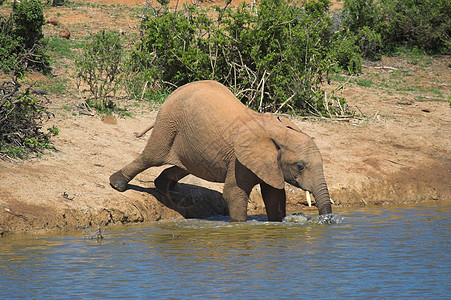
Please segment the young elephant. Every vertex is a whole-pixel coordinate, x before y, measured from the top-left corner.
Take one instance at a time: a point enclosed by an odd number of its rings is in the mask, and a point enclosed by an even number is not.
[[[140,173],[150,167],[165,165],[173,165],[161,173],[155,180],[155,187],[166,196],[177,182],[186,175],[191,174],[209,181],[224,183],[223,196],[227,203],[232,221],[246,221],[248,197],[254,185],[260,184],[262,195],[269,221],[281,221],[286,215],[286,199],[284,187],[286,182],[314,194],[320,214],[332,213],[330,198],[324,175],[321,155],[313,140],[289,121],[270,115],[260,114],[249,109],[244,105],[222,84],[212,81],[199,81],[182,86],[172,93],[161,107],[148,142],[141,155],[110,177],[111,186],[120,191],[126,190],[127,183]]]

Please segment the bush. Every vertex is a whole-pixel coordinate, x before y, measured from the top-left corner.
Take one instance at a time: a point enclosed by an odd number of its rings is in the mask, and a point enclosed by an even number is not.
[[[54,127],[48,128],[46,133],[42,131],[42,123],[50,118],[53,114],[47,110],[47,99],[32,95],[32,88],[25,89],[25,92],[19,92],[20,85],[14,78],[13,81],[6,81],[0,84],[0,153],[3,154],[21,158],[28,154],[33,152],[37,153],[45,149],[53,148],[50,141],[51,137],[58,134],[58,128]]]
[[[331,68],[339,64],[352,72],[360,70],[361,58],[352,36],[344,29],[333,31],[333,22],[329,13],[330,1],[326,0],[313,1],[299,5],[290,5],[281,0],[262,0],[255,12],[244,3],[236,9],[215,7],[213,11],[185,5],[182,10],[172,12],[165,8],[153,11],[141,24],[143,34],[140,46],[132,55],[134,65],[131,69],[140,74],[145,86],[151,89],[179,86],[196,80],[211,79],[224,83],[246,104],[262,112],[278,112],[293,111],[297,113],[309,113],[322,114],[326,112],[325,97],[320,85]]]
[[[35,68],[44,71],[48,70],[48,60],[44,50],[42,27],[44,19],[41,1],[36,0],[14,2],[12,15],[8,17],[0,16],[0,69],[11,74],[12,80],[0,83],[0,154],[22,158],[32,152],[40,152],[44,149],[52,148],[50,140],[52,136],[59,133],[56,127],[48,128],[47,132],[43,132],[42,123],[53,115],[47,109],[47,99],[32,94],[33,89],[30,87],[21,92],[18,80],[26,69]],[[0,6],[5,1],[0,0]]]
[[[95,107],[98,111],[110,111],[115,109],[115,104],[108,97],[115,94],[120,87],[122,77],[123,53],[123,47],[121,41],[121,37],[119,33],[115,31],[101,31],[93,36],[83,49],[81,54],[76,57],[75,62],[77,86],[83,92],[88,92],[88,103]],[[88,89],[82,89],[81,85],[84,83],[88,85]]]
[[[39,43],[39,42],[43,37],[42,27],[45,23],[42,6],[40,1],[30,0],[32,1],[22,1],[18,3],[14,6],[13,13],[13,21],[15,24],[14,35],[19,38],[26,49],[31,49],[34,45]]]
[[[44,48],[42,27],[45,23],[42,6],[40,0],[32,0],[28,1],[23,1],[15,3],[12,15],[8,18],[0,15],[0,68],[4,71],[8,72],[12,71],[21,73],[28,68],[35,68],[44,71],[48,71],[48,59],[45,53]]]
[[[451,2],[448,0],[432,0],[416,1],[411,0],[407,1],[387,1],[383,7],[384,16],[389,19],[388,24],[381,33],[385,43],[397,45],[407,44],[416,47],[437,53],[450,53],[451,48],[447,47],[444,43],[449,42],[451,35]]]
[[[9,20],[1,16],[0,17],[0,69],[7,72],[14,70],[18,62],[18,58],[20,54],[21,50],[20,51],[21,46],[20,41],[14,36],[13,32],[14,24],[11,17]]]
[[[345,0],[343,8],[344,24],[350,28],[350,30],[358,36],[364,37],[361,41],[359,45],[362,50],[367,57],[377,57],[379,50],[386,52],[393,52],[394,49],[400,46],[416,47],[434,53],[438,53],[447,54],[451,53],[451,44],[450,40],[451,34],[451,2],[448,0],[426,0],[422,1],[408,0],[391,0],[385,1],[363,0]]]

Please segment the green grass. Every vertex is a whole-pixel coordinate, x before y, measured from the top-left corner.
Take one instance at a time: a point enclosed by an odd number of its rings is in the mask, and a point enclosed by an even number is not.
[[[413,75],[409,72],[405,70],[399,69],[401,70],[396,70],[392,73],[391,73],[389,77],[393,79],[399,78],[403,78],[408,76],[412,76]]]
[[[55,61],[56,58],[63,58],[74,59],[76,55],[76,49],[80,49],[83,47],[83,43],[58,37],[53,35],[45,39],[48,49],[51,55],[51,60]]]
[[[17,146],[4,145],[0,144],[0,153],[11,157],[14,158],[18,158],[23,159],[25,156],[27,152],[22,148]]]
[[[423,50],[416,47],[412,48],[406,47],[398,47],[395,52],[395,55],[398,56],[405,58],[410,64],[417,65],[424,67],[428,66],[432,64],[432,57],[429,55]]]
[[[52,79],[49,85],[47,85],[47,91],[51,93],[62,94],[67,93],[67,90],[66,85],[69,80],[68,79],[64,80],[62,80],[58,78],[52,78]]]
[[[441,87],[437,86],[433,83],[425,87],[421,84],[430,81],[427,76],[423,74],[421,70],[425,68],[424,64],[428,64],[429,58],[425,56],[418,57],[418,52],[413,52],[412,59],[421,58],[422,60],[418,62],[417,70],[413,70],[397,69],[390,73],[372,72],[371,71],[365,72],[364,76],[355,78],[351,78],[350,82],[359,86],[371,89],[373,93],[380,96],[385,95],[389,96],[400,95],[409,95],[420,101],[446,101],[451,105],[451,95],[447,95]],[[343,73],[338,72],[330,74],[329,79],[333,82],[338,83],[342,83],[348,80],[346,76]],[[404,60],[408,62],[409,61],[404,52]],[[442,81],[438,80],[437,84],[444,84]]]
[[[441,98],[443,97],[443,93],[436,87],[429,87],[427,88],[418,88],[418,91],[424,93],[433,94]]]
[[[74,109],[73,108],[67,105],[62,105],[62,109],[66,111],[70,112]]]
[[[329,79],[332,81],[339,82],[345,82],[347,81],[347,77],[340,73],[333,73],[329,75]]]
[[[62,94],[64,94],[68,92],[69,79],[64,79],[57,77],[51,76],[51,75],[46,78],[48,79],[38,81],[34,83],[34,86],[38,88],[42,89],[49,93]]]
[[[378,86],[382,87],[387,89],[390,88],[390,84],[384,77],[378,84]]]
[[[74,9],[82,7],[95,8],[101,9],[102,8],[107,7],[107,5],[95,3],[86,2],[84,1],[80,2],[66,1],[64,6]]]
[[[374,83],[372,79],[367,79],[364,78],[356,80],[356,83],[360,86],[369,87],[371,87],[375,84]]]

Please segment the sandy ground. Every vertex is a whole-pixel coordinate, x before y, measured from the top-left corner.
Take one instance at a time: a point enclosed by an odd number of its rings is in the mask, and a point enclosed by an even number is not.
[[[357,77],[345,77],[346,84],[342,94],[361,117],[345,121],[293,118],[294,122],[315,140],[323,155],[325,174],[336,207],[375,205],[407,205],[428,201],[433,205],[439,201],[451,201],[451,109],[446,99],[450,93],[451,71],[451,58],[442,56],[432,58],[426,63],[414,63],[398,58],[386,58],[374,63],[366,63],[362,74]],[[60,127],[60,135],[53,140],[58,152],[50,151],[39,157],[19,162],[0,160],[0,236],[9,233],[40,233],[75,230],[90,226],[153,221],[183,218],[179,213],[166,207],[154,188],[153,181],[164,168],[153,168],[137,176],[131,183],[131,188],[122,194],[114,190],[108,184],[108,176],[137,156],[146,144],[147,137],[135,138],[133,133],[140,131],[155,119],[157,112],[148,104],[127,100],[125,104],[133,116],[129,117],[89,115],[80,114],[76,107],[81,103],[80,99],[69,93],[63,95],[49,94],[56,117],[47,124]],[[198,217],[227,212],[221,196],[222,185],[211,183],[189,176],[177,187],[176,200],[180,205],[189,207],[186,217]],[[46,16],[57,16],[72,33],[71,38],[81,38],[87,34],[79,31],[81,22],[93,22],[105,13],[104,22],[92,26],[92,32],[104,26],[116,28],[137,26],[140,22],[132,17],[118,19],[117,23],[108,22],[109,9],[82,6],[78,9],[54,8],[46,10]],[[288,186],[288,210],[316,213],[316,208],[307,208],[304,192]],[[248,209],[249,215],[265,213],[259,192],[253,191]],[[70,62],[54,66],[56,76],[69,77]],[[136,4],[142,1],[99,0],[98,3]],[[330,90],[344,82],[334,81],[325,89]],[[57,30],[46,24],[46,34],[52,34]],[[373,84],[359,84],[363,79]]]

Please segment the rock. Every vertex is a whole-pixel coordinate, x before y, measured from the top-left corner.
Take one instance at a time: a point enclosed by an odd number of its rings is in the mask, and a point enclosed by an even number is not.
[[[47,19],[46,23],[49,24],[56,26],[60,24],[59,20],[55,17],[51,17]]]
[[[116,117],[115,119],[112,115],[106,115],[103,119],[103,121],[105,124],[116,125],[117,123]]]
[[[60,30],[58,36],[61,38],[69,39],[71,34],[69,30],[65,28],[64,28]]]

